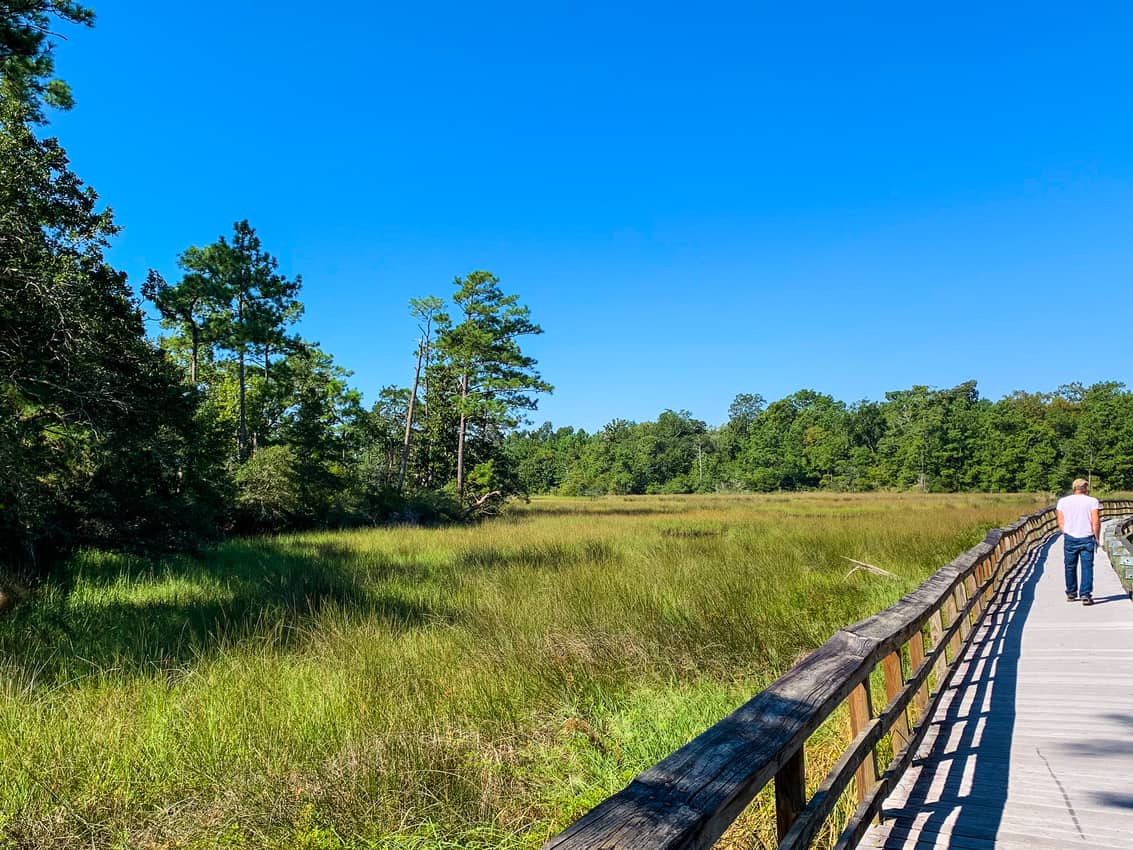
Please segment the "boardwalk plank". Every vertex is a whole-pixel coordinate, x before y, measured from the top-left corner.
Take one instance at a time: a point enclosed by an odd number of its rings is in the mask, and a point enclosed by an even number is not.
[[[1075,836],[1073,840],[1060,836],[1040,836],[1027,831],[1002,829],[993,837],[966,834],[961,832],[928,830],[904,825],[891,824],[884,828],[873,830],[859,846],[867,848],[883,848],[887,850],[935,850],[939,848],[952,848],[956,850],[1066,850],[1072,846],[1086,850],[1129,850],[1129,841],[1126,836],[1089,838]]]

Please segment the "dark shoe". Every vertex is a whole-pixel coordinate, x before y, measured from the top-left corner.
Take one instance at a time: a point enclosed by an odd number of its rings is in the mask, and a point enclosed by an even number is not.
[[[1066,602],[1074,602],[1078,600],[1077,594],[1072,594],[1068,593],[1066,596]]]
[[[1087,595],[1080,596],[1081,601],[1084,606],[1089,606],[1093,604],[1093,600],[1091,596]]]

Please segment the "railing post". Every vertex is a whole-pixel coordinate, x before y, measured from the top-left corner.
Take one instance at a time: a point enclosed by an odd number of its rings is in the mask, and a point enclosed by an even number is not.
[[[851,728],[851,738],[855,738],[871,720],[871,709],[868,677],[859,685],[853,689],[848,698]],[[856,771],[857,794],[859,802],[864,801],[877,780],[876,757],[875,751],[872,747],[870,751]]]
[[[990,556],[979,564],[976,571],[977,587],[981,588],[978,609],[981,616],[983,612],[990,603],[994,590],[994,582],[989,583],[994,571],[1001,549],[1000,543]]]
[[[957,617],[956,594],[954,589],[949,595],[944,604],[944,615],[948,627],[951,627],[956,621]],[[953,663],[959,654],[961,637],[959,631],[953,631],[948,647],[949,656],[948,661],[949,664]]]
[[[940,645],[944,632],[942,612],[938,608],[929,619],[929,630],[930,642],[933,649]],[[939,690],[943,677],[943,672],[947,665],[947,660],[942,653],[938,658],[933,668],[933,675],[935,682],[935,688]]]
[[[974,569],[973,571],[964,581],[966,599],[970,599],[977,594],[979,583]],[[982,613],[982,599],[977,599],[973,607],[972,616],[976,618]]]
[[[993,592],[998,589],[999,583],[998,576],[1001,576],[1000,567],[1001,563],[1010,556],[1005,554],[1008,548],[1001,539],[994,552],[992,558],[988,562],[988,577],[996,576],[993,582]]]
[[[924,636],[923,632],[920,628],[908,643],[910,663],[910,670],[916,672],[925,659]],[[917,710],[917,724],[922,719],[928,701],[929,689],[926,675],[924,684],[919,688],[914,698],[914,704]]]
[[[1002,573],[1005,574],[1018,564],[1029,548],[1026,544],[1017,547],[1009,554],[1004,555],[1004,563]],[[1024,537],[1029,536],[1034,533],[1031,528]]]
[[[887,700],[891,701],[903,689],[904,681],[900,653],[899,649],[884,658],[882,664]],[[903,711],[900,716],[896,718],[891,728],[894,744],[894,752],[900,751],[910,739],[910,729],[907,711]]]
[[[968,600],[967,590],[964,582],[960,582],[956,587],[953,593],[955,600],[955,607],[954,612],[961,620],[959,632],[961,643],[966,642],[971,630],[971,624],[970,615],[961,613]]]
[[[776,818],[778,839],[782,840],[805,807],[806,803],[805,768],[804,746],[800,746],[796,753],[787,760],[775,775]]]

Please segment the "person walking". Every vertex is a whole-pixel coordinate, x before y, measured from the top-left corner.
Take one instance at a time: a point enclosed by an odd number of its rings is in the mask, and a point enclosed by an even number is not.
[[[1077,478],[1072,485],[1073,493],[1058,500],[1056,507],[1058,526],[1063,535],[1066,598],[1068,602],[1079,600],[1085,605],[1092,605],[1094,552],[1101,540],[1100,501],[1088,494],[1089,484],[1085,479]],[[1078,567],[1079,559],[1081,563],[1080,582]]]

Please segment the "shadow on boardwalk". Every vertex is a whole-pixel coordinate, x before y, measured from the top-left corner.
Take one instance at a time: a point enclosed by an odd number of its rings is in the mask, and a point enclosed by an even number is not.
[[[885,847],[914,850],[925,837],[950,834],[973,837],[954,846],[991,847],[1007,802],[1011,747],[1016,725],[1016,688],[1024,624],[1033,605],[1042,567],[1053,543],[1053,538],[1031,555],[1007,582],[969,651],[970,662],[960,669],[949,687],[953,694],[945,712],[934,721],[940,731],[927,758],[915,760],[914,765],[935,764],[935,771],[922,771],[901,809],[885,809],[885,821],[896,820]],[[914,818],[920,828],[912,833],[907,830]]]

